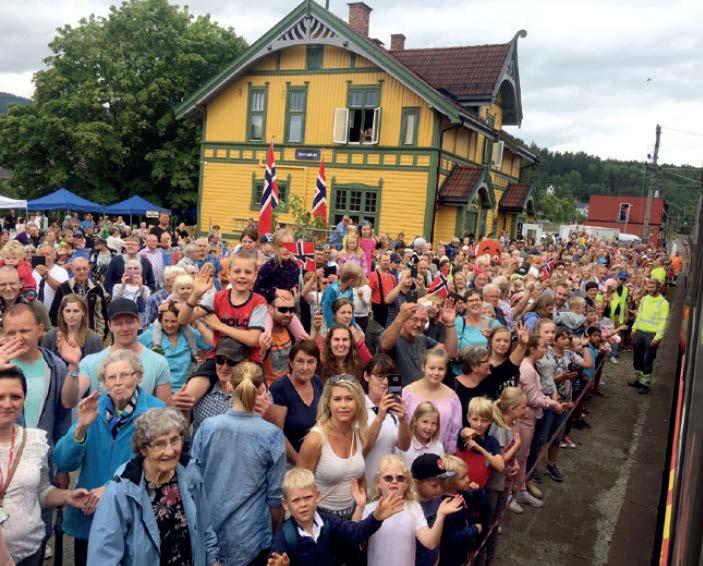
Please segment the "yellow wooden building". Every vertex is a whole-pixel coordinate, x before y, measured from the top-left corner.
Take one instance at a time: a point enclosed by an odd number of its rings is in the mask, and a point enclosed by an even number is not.
[[[198,222],[201,232],[216,223],[232,238],[232,218],[257,218],[268,145],[273,140],[280,191],[279,220],[292,223],[286,202],[296,193],[311,207],[320,158],[324,158],[327,173],[329,220],[333,226],[347,213],[356,221],[370,220],[378,232],[403,233],[409,238],[420,234],[432,241],[448,240],[455,235],[514,233],[519,221],[535,213],[531,188],[520,183],[521,170],[537,161],[528,148],[502,130],[502,125],[520,125],[522,114],[517,56],[518,38],[526,36],[523,30],[506,44],[430,49],[406,49],[403,34],[393,34],[389,50],[379,40],[368,37],[371,8],[361,2],[349,3],[349,22],[345,22],[312,0],[305,0],[223,71],[178,106],[177,116],[202,121]]]

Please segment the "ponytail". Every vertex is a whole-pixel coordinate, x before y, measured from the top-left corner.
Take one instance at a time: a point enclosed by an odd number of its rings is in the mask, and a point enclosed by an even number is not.
[[[519,387],[510,386],[503,389],[500,396],[493,404],[493,420],[500,428],[510,428],[505,421],[505,417],[509,412],[511,408],[515,407],[527,402],[527,397],[523,390]]]
[[[264,380],[262,369],[258,364],[251,362],[241,362],[234,367],[232,371],[231,383],[233,388],[233,394],[242,404],[247,413],[253,413],[259,388]]]

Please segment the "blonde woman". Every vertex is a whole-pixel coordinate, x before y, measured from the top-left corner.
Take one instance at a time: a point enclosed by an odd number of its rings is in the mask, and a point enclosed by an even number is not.
[[[231,374],[231,408],[224,414],[208,418],[200,426],[194,438],[191,454],[201,471],[212,525],[220,547],[219,557],[221,564],[265,564],[272,544],[272,532],[282,519],[281,497],[281,486],[285,470],[285,445],[283,433],[279,427],[263,420],[254,410],[258,397],[266,394],[264,375],[260,366],[251,362],[242,362],[233,367]]]
[[[316,424],[304,439],[299,453],[298,466],[311,470],[315,474],[316,482],[321,494],[318,508],[344,519],[351,519],[356,507],[352,494],[352,481],[356,480],[362,492],[366,491],[365,472],[365,460],[367,429],[367,415],[363,389],[355,377],[350,375],[334,375],[326,381],[318,406]]]
[[[402,458],[396,455],[389,455],[380,460],[371,489],[372,502],[365,506],[363,514],[364,518],[375,511],[379,498],[397,494],[402,495],[405,501],[405,507],[403,511],[385,520],[382,526],[369,538],[368,549],[368,566],[413,566],[415,562],[416,540],[426,548],[433,549],[439,545],[446,516],[460,510],[463,505],[463,498],[459,495],[442,501],[438,507],[436,519],[432,527],[428,526],[422,508],[418,502],[412,477]]]

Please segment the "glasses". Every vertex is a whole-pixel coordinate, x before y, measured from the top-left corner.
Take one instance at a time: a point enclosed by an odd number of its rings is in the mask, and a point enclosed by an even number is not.
[[[277,311],[282,314],[293,313],[295,312],[295,307],[276,307]]]
[[[116,383],[117,381],[124,382],[129,380],[134,377],[137,372],[127,372],[111,375],[106,375],[104,379],[106,383]]]
[[[159,440],[148,444],[153,449],[159,451],[165,451],[169,447],[176,449],[181,446],[183,442],[183,438],[179,435],[165,440]]]
[[[480,364],[488,364],[490,360],[487,358],[488,359],[484,359],[480,361]]]
[[[383,475],[381,479],[385,482],[388,483],[393,483],[394,481],[397,483],[405,483],[406,481],[406,476],[404,475],[395,475],[397,476],[389,475]]]
[[[215,358],[215,361],[217,365],[225,365],[225,364],[230,367],[234,367],[238,362],[236,361],[221,355],[217,355]]]
[[[388,375],[386,374],[377,374],[371,373],[370,375],[380,382],[388,381]]]
[[[342,382],[347,382],[352,383],[357,381],[355,377],[351,375],[345,374],[337,375],[328,378],[327,382],[333,385]]]

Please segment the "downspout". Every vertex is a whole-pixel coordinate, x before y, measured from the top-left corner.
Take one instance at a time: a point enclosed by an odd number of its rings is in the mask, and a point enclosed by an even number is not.
[[[443,144],[443,137],[446,132],[459,129],[463,125],[463,121],[455,125],[440,131],[438,146],[438,157],[436,169],[436,183],[432,215],[431,229],[428,237],[430,241],[434,240],[434,234],[436,219],[436,210],[438,199],[440,181],[439,177],[441,165],[441,156]]]

